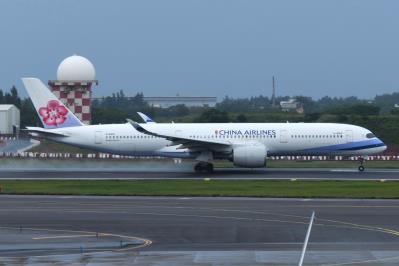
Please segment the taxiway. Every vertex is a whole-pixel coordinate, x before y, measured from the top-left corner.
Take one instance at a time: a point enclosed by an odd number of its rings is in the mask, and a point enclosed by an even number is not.
[[[1,228],[16,228],[13,238],[21,237],[27,228],[34,230],[41,229],[47,231],[44,236],[36,236],[37,240],[31,240],[31,248],[35,250],[35,242],[44,245],[49,241],[67,238],[69,233],[76,247],[83,246],[88,236],[97,234],[104,235],[120,236],[141,239],[149,244],[133,253],[86,254],[84,258],[94,263],[105,256],[115,262],[144,265],[162,261],[172,265],[181,264],[188,265],[198,263],[209,265],[225,263],[243,265],[255,264],[278,265],[294,265],[297,261],[308,223],[311,211],[316,211],[316,220],[312,231],[305,265],[345,265],[341,263],[372,261],[366,265],[379,265],[383,262],[387,265],[397,265],[399,261],[399,202],[394,200],[334,200],[234,198],[147,197],[86,197],[64,196],[5,196],[0,197]],[[35,259],[39,262],[54,262],[77,259],[68,251],[60,248],[58,256]],[[5,258],[10,250],[0,250],[0,262],[4,262]],[[1,236],[2,242],[7,242],[11,232]],[[13,256],[18,256],[18,245],[14,245]],[[30,248],[24,245],[25,252]],[[17,228],[23,228],[21,233]]]

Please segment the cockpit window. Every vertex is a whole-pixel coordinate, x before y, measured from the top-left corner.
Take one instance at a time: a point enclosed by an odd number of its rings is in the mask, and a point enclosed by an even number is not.
[[[369,133],[365,135],[367,136],[365,137],[370,138],[375,138],[376,137],[373,133]]]

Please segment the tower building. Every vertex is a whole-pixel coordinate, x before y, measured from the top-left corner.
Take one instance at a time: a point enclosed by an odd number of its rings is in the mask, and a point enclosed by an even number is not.
[[[85,124],[90,124],[91,120],[91,100],[93,84],[98,85],[95,74],[95,69],[92,63],[87,58],[77,55],[73,55],[63,60],[58,67],[57,74],[57,80],[49,80],[48,83],[54,95],[59,99]]]

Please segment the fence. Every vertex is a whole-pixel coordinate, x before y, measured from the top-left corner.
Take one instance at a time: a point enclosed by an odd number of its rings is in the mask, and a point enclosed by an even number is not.
[[[14,153],[0,152],[0,158],[30,158],[53,159],[85,159],[89,160],[102,159],[113,159],[117,160],[122,159],[161,159],[164,157],[156,156],[129,156],[115,155],[103,153],[91,153],[87,154],[79,153],[44,153],[28,152]],[[353,156],[349,157],[345,156],[271,156],[267,159],[272,160],[285,160],[308,161],[354,161],[359,159],[359,156]],[[375,156],[368,156],[366,160],[377,161],[399,161],[399,156],[395,155],[377,155]]]

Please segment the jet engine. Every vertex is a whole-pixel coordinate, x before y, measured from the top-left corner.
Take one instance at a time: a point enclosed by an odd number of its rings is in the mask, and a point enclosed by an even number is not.
[[[266,163],[266,161],[267,151],[265,146],[260,144],[261,145],[241,146],[235,147],[233,150],[233,160],[234,165],[242,167],[251,168],[264,167]]]

